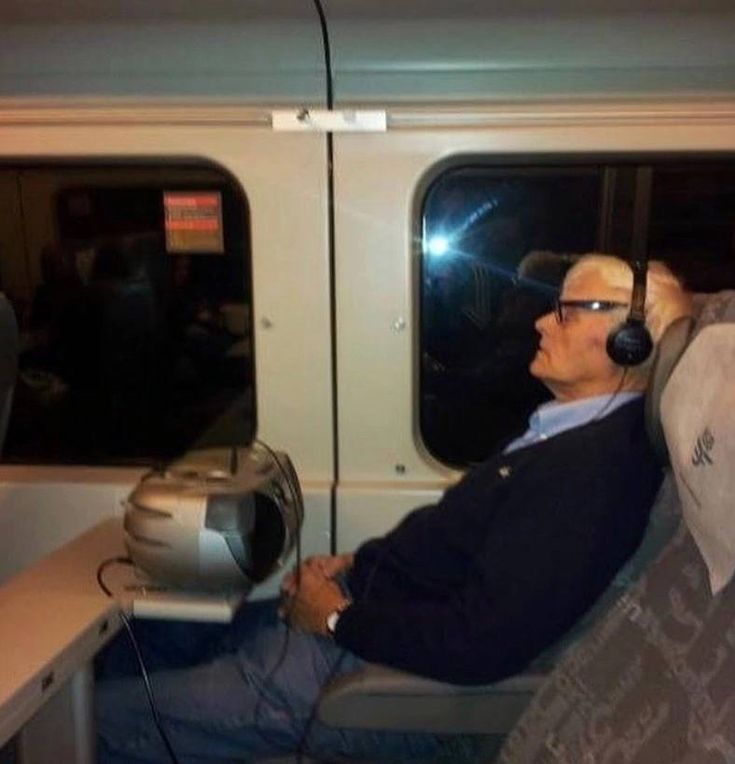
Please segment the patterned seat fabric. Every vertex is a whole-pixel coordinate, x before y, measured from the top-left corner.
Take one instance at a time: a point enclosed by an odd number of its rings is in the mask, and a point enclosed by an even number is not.
[[[557,664],[494,759],[503,764],[591,764],[619,762],[634,764],[710,764],[735,761],[735,586],[731,580],[718,590],[711,571],[684,519],[669,543],[640,579],[624,592],[603,618]],[[708,488],[685,486],[687,468],[680,455],[689,451],[675,440],[680,434],[673,407],[703,407],[703,380],[691,379],[688,400],[679,393],[668,402],[664,391],[664,428],[670,451],[679,453],[679,461],[672,459],[680,490],[692,490],[704,526],[709,512],[709,532],[715,535],[722,520],[723,485],[729,485],[732,459],[713,458]],[[713,324],[730,325],[718,330],[718,366],[735,362],[735,292],[725,292],[707,299],[695,329],[690,351],[705,343],[706,328]],[[730,416],[718,418],[715,442],[721,446],[719,456],[731,455],[735,429]],[[731,381],[719,396],[709,394],[708,400],[731,400],[735,386]],[[731,337],[723,354],[723,330]],[[686,368],[687,350],[678,369]],[[727,379],[727,374],[707,375]],[[735,511],[731,530],[735,533]]]

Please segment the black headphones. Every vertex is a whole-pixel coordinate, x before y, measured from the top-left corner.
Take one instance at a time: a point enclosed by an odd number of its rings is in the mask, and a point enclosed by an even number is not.
[[[630,310],[627,318],[610,332],[607,339],[606,346],[608,355],[615,364],[626,367],[639,365],[645,361],[651,353],[653,348],[653,340],[645,324],[645,307],[647,272],[647,260],[633,260],[629,263],[633,273],[633,284]]]

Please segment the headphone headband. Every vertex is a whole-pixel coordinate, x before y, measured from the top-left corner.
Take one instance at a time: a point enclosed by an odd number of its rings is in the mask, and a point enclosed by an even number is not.
[[[633,284],[631,300],[631,305],[629,313],[628,320],[645,323],[645,305],[647,282],[647,260],[635,260],[630,263],[633,274]]]
[[[625,321],[613,329],[608,336],[606,346],[608,354],[612,361],[618,365],[626,367],[640,365],[648,358],[653,348],[653,342],[650,334],[645,324],[645,306],[648,266],[646,259],[628,262],[633,272],[633,283],[629,314]]]

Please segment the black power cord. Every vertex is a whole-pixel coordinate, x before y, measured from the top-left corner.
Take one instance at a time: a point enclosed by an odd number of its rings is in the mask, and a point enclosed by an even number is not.
[[[291,494],[291,503],[293,507],[302,506],[302,513],[299,519],[299,528],[297,529],[295,541],[296,563],[297,571],[301,563],[301,525],[303,522],[303,498],[298,480],[292,469],[284,467],[277,453],[266,443],[258,439],[254,439],[254,442],[266,450],[279,468],[280,472],[284,475]],[[297,588],[298,590],[299,579],[297,576]]]
[[[254,728],[264,742],[274,745],[275,741],[271,739],[261,727],[259,721],[265,697],[266,688],[281,667],[287,654],[290,637],[290,627],[287,626],[279,656],[273,666],[268,670],[258,694],[253,713]],[[278,467],[281,473],[285,475],[291,495],[291,501],[295,506],[299,502],[303,508],[303,502],[300,487],[291,470],[284,467],[276,452],[266,443],[258,439],[253,439],[256,443],[267,451]],[[300,586],[301,549],[301,526],[297,531],[295,541],[296,563],[296,594]],[[287,613],[285,617],[287,623]]]
[[[317,698],[313,704],[303,730],[302,735],[297,746],[296,754],[298,764],[300,763],[304,755],[310,732],[316,719],[320,698]],[[374,578],[386,555],[388,547],[384,546],[374,563],[368,575],[362,595],[362,599],[365,599],[372,587]],[[347,648],[342,648],[340,654],[328,673],[324,682],[322,688],[330,684],[335,677],[342,663],[348,652]]]
[[[334,483],[338,483],[340,474],[339,453],[338,378],[336,345],[337,337],[336,304],[335,210],[334,185],[334,157],[333,136],[331,132],[326,133],[327,165],[327,199],[330,305],[330,329],[332,341],[331,369],[333,457]],[[319,19],[324,53],[326,88],[326,108],[332,111],[334,104],[334,87],[329,30],[325,12],[320,0],[312,0]],[[318,697],[312,707],[297,747],[297,760],[300,764],[307,741],[315,719],[319,701]],[[330,498],[330,512],[331,528],[336,529],[337,523],[336,492],[333,485]],[[326,685],[333,679],[346,654],[344,649],[328,674]],[[336,533],[332,533],[330,553],[335,554]]]
[[[605,402],[599,411],[595,413],[593,417],[584,424],[587,424],[599,421],[606,414],[608,410],[622,390],[626,380],[629,368],[627,366],[623,368],[620,380],[616,388]]]
[[[158,712],[150,679],[141,651],[129,620],[121,607],[118,614],[126,630],[134,650],[139,665],[154,723],[165,747],[172,764],[180,764],[178,760],[163,725]],[[102,562],[98,567],[96,576],[98,584],[102,590],[109,598],[113,599],[114,595],[104,582],[103,575],[106,568],[114,564],[134,565],[129,557],[113,557]]]
[[[337,306],[336,281],[334,159],[333,133],[327,130],[326,137],[327,171],[327,235],[329,275],[330,327],[331,346],[330,373],[332,401],[333,474],[335,484],[339,482],[340,472],[338,389],[337,346]],[[324,53],[326,91],[326,108],[331,111],[334,107],[334,81],[328,23],[321,0],[313,0],[313,4],[318,14]],[[333,487],[330,497],[330,517],[331,527],[337,529],[336,493]],[[330,553],[336,554],[335,542],[336,534],[332,534]]]
[[[287,655],[291,629],[287,624],[281,650],[277,660],[265,677],[257,698],[253,714],[255,730],[266,743],[273,745],[275,741],[269,737],[259,724],[259,720],[265,697],[266,688],[281,667]],[[298,482],[294,483],[292,472],[284,467],[276,452],[264,441],[255,438],[254,442],[261,446],[270,454],[282,473],[286,475],[287,481],[293,502],[303,502]],[[300,764],[305,753],[304,749],[310,732],[316,717],[319,701],[318,697],[311,708],[295,751],[298,764]],[[297,595],[300,587],[301,546],[301,527],[296,535],[296,566],[295,570],[296,588],[295,594]],[[343,649],[329,671],[323,685],[328,685],[335,676],[346,655],[347,650]],[[366,590],[370,587],[373,577],[382,559],[382,555],[377,561],[369,577]],[[288,608],[286,607],[284,619],[288,625]]]

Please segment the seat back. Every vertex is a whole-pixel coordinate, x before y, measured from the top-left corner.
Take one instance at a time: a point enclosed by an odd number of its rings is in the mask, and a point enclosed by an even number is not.
[[[707,299],[689,345],[665,386],[661,385],[661,419],[678,491],[672,502],[688,504],[674,536],[639,580],[623,593],[603,618],[557,664],[505,742],[497,760],[503,764],[568,763],[623,761],[633,764],[694,764],[707,761],[735,761],[735,704],[731,701],[735,684],[735,586],[729,580],[735,567],[735,551],[730,543],[720,543],[714,551],[700,543],[702,537],[711,542],[735,537],[735,512],[730,520],[723,508],[733,505],[732,460],[727,458],[735,442],[735,386],[731,381],[735,372],[735,291]]]

